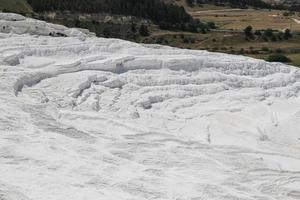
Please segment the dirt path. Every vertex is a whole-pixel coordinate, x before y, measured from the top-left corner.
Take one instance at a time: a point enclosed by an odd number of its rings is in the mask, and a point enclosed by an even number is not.
[[[300,20],[293,18],[294,21],[298,24],[300,24]]]
[[[204,13],[219,12],[225,12],[240,11],[245,9],[223,9],[221,10],[210,10],[200,11],[192,12],[190,13],[197,14]]]

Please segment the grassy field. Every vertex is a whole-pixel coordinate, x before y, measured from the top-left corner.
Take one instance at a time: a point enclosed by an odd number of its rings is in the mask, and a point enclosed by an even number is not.
[[[31,7],[30,6],[26,1],[27,0],[0,0],[0,10],[3,10],[8,12],[25,13],[31,13],[32,11]]]
[[[201,11],[203,10],[198,11],[190,12],[193,17],[199,18],[203,21],[212,21],[216,23],[219,28],[226,29],[230,29],[241,30],[245,28],[246,26],[251,25],[255,29],[263,29],[270,28],[274,29],[281,30],[288,28],[296,31],[300,29],[300,23],[297,23],[295,19],[300,20],[300,17],[296,14],[289,16],[284,16],[284,11],[272,10],[256,10],[252,9],[242,10],[234,9],[236,10],[226,9],[228,10],[215,11],[217,10],[209,11]]]
[[[226,9],[233,9],[228,6],[218,6],[211,4],[203,4],[200,6],[189,7],[185,5],[183,5],[188,12],[191,13],[201,11],[220,11]]]
[[[288,28],[294,32],[293,37],[288,40],[276,41],[271,41],[253,40],[249,41],[245,40],[245,37],[238,34],[210,33],[207,40],[198,44],[198,48],[202,48],[213,51],[219,51],[228,53],[243,54],[253,57],[262,59],[266,59],[271,55],[278,52],[285,55],[291,59],[293,65],[300,66],[300,28],[299,13],[293,13],[288,16],[284,16],[285,11],[271,10],[256,10],[252,9],[242,10],[233,9],[223,10],[207,10],[206,12],[201,10],[190,12],[195,18],[199,18],[203,21],[214,21],[220,29],[244,30],[247,26],[251,25],[254,30],[262,30],[270,28],[276,30],[281,31]],[[268,49],[268,51],[262,51],[262,49]]]
[[[300,17],[299,13],[293,13],[284,17],[285,11],[271,10],[262,9],[258,10],[252,9],[235,9],[211,5],[205,5],[202,7],[198,7],[188,8],[189,12],[194,18],[198,18],[202,21],[207,22],[215,22],[220,32],[211,31],[206,34],[163,31],[158,29],[154,30],[151,36],[143,41],[150,43],[158,43],[182,48],[197,49],[203,49],[211,51],[228,53],[233,54],[241,54],[256,58],[267,59],[270,55],[279,53],[287,56],[292,60],[291,64],[300,67]],[[274,41],[270,40],[266,41],[262,39],[262,37],[251,40],[246,40],[243,31],[250,24],[253,28],[253,32],[256,30],[265,30],[269,28],[280,32],[286,29],[291,29],[293,33],[293,37],[286,40],[285,39]],[[229,30],[235,30],[233,32]]]
[[[180,32],[158,31],[160,32],[155,32],[149,37],[143,40],[143,42],[150,43],[157,43],[170,46],[183,48],[208,50],[208,51],[229,53],[230,54],[245,55],[256,58],[263,59],[267,59],[270,55],[279,53],[287,56],[292,60],[291,64],[300,67],[300,35],[295,33],[294,33],[293,37],[287,40],[277,41],[273,41],[251,40],[249,41],[245,40],[245,36],[241,34],[210,33],[206,34],[190,33]]]
[[[299,66],[300,68],[300,53],[296,54],[289,54],[288,57],[293,61],[292,64],[296,66]]]

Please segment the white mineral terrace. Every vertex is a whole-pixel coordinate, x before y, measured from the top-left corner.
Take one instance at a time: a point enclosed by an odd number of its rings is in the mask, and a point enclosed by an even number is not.
[[[271,63],[246,57],[198,51],[185,50],[162,46],[137,44],[120,40],[99,38],[85,30],[72,29],[12,14],[0,13],[0,200],[207,200],[300,200],[300,72],[297,68],[278,63]]]

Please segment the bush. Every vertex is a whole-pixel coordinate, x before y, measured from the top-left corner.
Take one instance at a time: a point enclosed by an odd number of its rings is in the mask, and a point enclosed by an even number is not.
[[[291,50],[290,48],[290,53],[295,53],[293,54],[297,53],[300,53],[300,48],[292,48]]]
[[[277,41],[277,37],[274,35],[271,36],[271,41],[276,42]]]
[[[244,54],[245,52],[244,48],[241,48],[239,51],[240,54]]]
[[[279,48],[274,51],[278,54],[284,53],[286,52],[282,49]]]
[[[263,35],[266,37],[272,37],[273,35],[273,30],[272,29],[269,29],[265,30]]]
[[[280,40],[280,41],[284,38],[284,34],[281,32],[280,31],[277,35],[278,40]]]
[[[206,25],[208,29],[216,29],[217,27],[214,22],[207,22]]]
[[[105,27],[103,30],[103,33],[102,33],[104,37],[108,38],[111,37],[112,31],[113,30],[109,27]]]
[[[164,42],[164,38],[160,37],[156,38],[156,43],[159,44],[163,44]]]
[[[284,39],[287,40],[292,37],[292,34],[290,30],[288,29],[287,28],[284,32]]]
[[[283,14],[283,16],[288,17],[288,16],[292,16],[293,14],[293,12],[289,11],[285,11]]]
[[[191,41],[189,39],[185,37],[183,40],[184,43],[189,43]]]
[[[134,23],[132,23],[130,28],[131,32],[135,34],[136,32],[137,34],[137,25]]]
[[[144,37],[146,37],[150,35],[150,33],[147,26],[143,24],[140,26],[139,33],[140,35]]]
[[[275,55],[270,55],[267,59],[267,61],[272,62],[278,62],[287,63],[292,61],[287,57],[285,55],[279,54],[273,54]]]
[[[256,30],[254,34],[257,36],[261,36],[262,34],[260,30]]]

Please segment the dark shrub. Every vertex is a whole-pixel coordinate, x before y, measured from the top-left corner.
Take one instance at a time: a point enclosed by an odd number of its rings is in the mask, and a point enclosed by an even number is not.
[[[287,63],[292,61],[287,57],[285,55],[279,54],[273,54],[275,55],[270,55],[267,59],[267,61],[272,62],[278,62]]]

